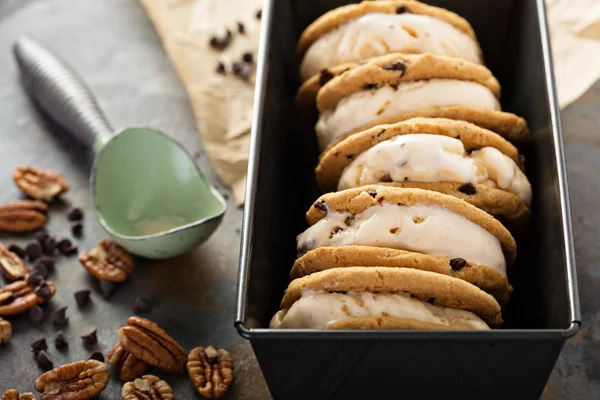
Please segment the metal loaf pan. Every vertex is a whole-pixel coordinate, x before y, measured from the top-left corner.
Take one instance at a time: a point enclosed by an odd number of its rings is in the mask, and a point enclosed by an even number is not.
[[[580,324],[580,319],[562,139],[543,0],[431,0],[427,2],[455,11],[471,22],[482,45],[487,65],[502,83],[502,108],[526,118],[532,132],[531,141],[521,149],[527,158],[526,168],[534,189],[532,230],[519,244],[518,261],[508,276],[515,289],[510,303],[504,312],[504,329],[488,332],[446,331],[326,331],[265,329],[276,310],[289,280],[289,272],[295,257],[295,236],[306,228],[304,213],[319,194],[314,177],[318,154],[313,128],[315,120],[301,116],[295,108],[294,97],[299,84],[295,46],[300,33],[311,22],[326,11],[350,2],[341,0],[266,0],[263,12],[263,32],[257,72],[257,85],[239,274],[237,306],[235,324],[240,334],[250,340],[274,399],[377,399],[382,398],[431,399],[440,396],[446,399],[534,399],[540,396],[566,338],[574,335]]]

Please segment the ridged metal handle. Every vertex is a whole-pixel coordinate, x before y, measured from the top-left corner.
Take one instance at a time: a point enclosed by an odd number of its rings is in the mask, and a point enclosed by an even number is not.
[[[55,120],[69,131],[75,137],[90,147],[101,147],[112,135],[112,129],[99,107],[92,93],[75,72],[61,58],[29,38],[20,38],[13,44],[13,51],[20,69],[25,86],[34,100]]]

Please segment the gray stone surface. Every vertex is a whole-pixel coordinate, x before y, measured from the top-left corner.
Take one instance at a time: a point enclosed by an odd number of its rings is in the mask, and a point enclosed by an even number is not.
[[[114,126],[149,125],[170,133],[194,155],[208,179],[223,191],[204,153],[184,91],[173,70],[148,19],[135,0],[3,0],[0,4],[0,189],[0,203],[21,197],[11,180],[12,171],[17,164],[31,164],[52,168],[65,174],[73,187],[63,202],[52,207],[49,231],[61,236],[70,234],[64,211],[72,204],[86,208],[85,238],[77,243],[81,248],[91,248],[103,234],[92,213],[87,182],[92,156],[36,111],[18,84],[16,70],[9,47],[18,35],[25,34],[45,43],[68,59],[92,87]],[[150,262],[139,268],[132,280],[121,287],[108,303],[102,299],[94,282],[72,257],[61,259],[52,278],[57,282],[58,293],[47,309],[47,314],[67,304],[70,323],[65,331],[71,343],[68,351],[60,353],[51,344],[50,349],[56,364],[86,358],[94,350],[107,351],[116,340],[116,330],[131,313],[131,304],[137,295],[149,298],[154,309],[147,315],[170,331],[186,348],[209,343],[232,350],[236,363],[236,383],[229,398],[244,399],[268,399],[269,395],[250,347],[239,338],[232,325],[239,238],[236,229],[240,225],[241,211],[231,206],[221,227],[204,246],[185,256],[162,262]],[[567,343],[542,398],[546,400],[583,400],[600,398],[600,269],[600,214],[596,197],[600,190],[599,158],[600,154],[600,84],[596,84],[585,96],[562,112],[570,184],[583,325],[577,336]],[[51,340],[58,330],[48,322],[34,328],[24,317],[13,318],[14,338],[10,344],[0,347],[0,393],[9,388],[33,391],[33,381],[40,374],[29,351],[29,343],[42,336]],[[173,385],[178,399],[198,399],[187,377],[158,373]],[[82,312],[77,309],[71,293],[82,288],[93,288],[93,304]],[[93,348],[84,348],[78,335],[97,327],[100,344]],[[121,384],[114,375],[102,399],[119,399]],[[0,233],[0,242],[25,243],[31,238]]]

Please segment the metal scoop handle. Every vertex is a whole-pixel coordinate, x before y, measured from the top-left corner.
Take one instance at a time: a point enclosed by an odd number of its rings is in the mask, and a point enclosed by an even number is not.
[[[57,122],[67,129],[73,136],[91,148],[99,149],[112,135],[113,130],[100,109],[91,91],[74,71],[58,56],[29,38],[20,38],[13,44],[13,51],[23,78],[24,85],[36,103]]]

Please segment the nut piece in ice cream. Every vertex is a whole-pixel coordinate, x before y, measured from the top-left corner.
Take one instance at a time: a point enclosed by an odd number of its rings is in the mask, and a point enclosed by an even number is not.
[[[6,279],[12,281],[24,278],[26,274],[30,272],[30,269],[26,266],[21,258],[16,254],[8,250],[4,245],[0,244],[0,270]]]
[[[134,356],[130,353],[123,349],[124,348],[118,343],[113,346],[106,356],[106,361],[116,367],[119,374],[120,379],[125,382],[131,381],[145,374],[150,369],[150,365]]]
[[[175,398],[171,387],[167,382],[153,375],[145,375],[141,378],[138,378],[133,381],[127,383],[123,386],[122,393],[122,400],[144,400],[148,399],[157,400],[172,400]]]
[[[96,247],[89,252],[81,252],[79,256],[79,261],[86,270],[95,277],[100,280],[115,282],[123,282],[134,272],[135,268],[134,262],[130,255],[122,248],[116,244],[105,239],[101,239]]]
[[[226,351],[222,349],[216,349],[212,346],[205,347],[196,347],[189,353],[187,365],[188,374],[199,394],[206,398],[219,398],[225,395],[234,381],[233,366],[233,360],[230,354]]]
[[[19,166],[13,174],[13,178],[17,186],[27,195],[35,199],[49,202],[53,201],[56,196],[69,190],[68,182],[63,176],[55,172],[34,167]]]
[[[48,220],[45,214],[49,207],[43,202],[35,200],[21,200],[0,205],[0,229],[11,232],[30,232],[38,229],[44,226]]]
[[[42,395],[41,400],[62,400],[60,399],[85,400],[95,398],[104,390],[108,383],[109,379],[109,375],[107,367],[104,363],[94,360],[89,360],[85,361],[79,361],[64,365],[49,371],[41,375],[35,382],[35,387]]]

